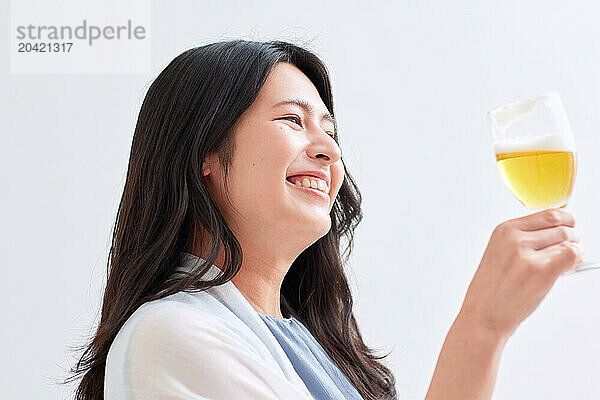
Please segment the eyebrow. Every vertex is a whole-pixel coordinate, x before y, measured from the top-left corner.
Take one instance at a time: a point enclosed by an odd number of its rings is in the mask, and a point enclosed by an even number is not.
[[[315,113],[315,109],[311,103],[304,99],[298,98],[289,98],[281,101],[275,104],[272,108],[283,105],[288,104],[294,104],[299,106],[308,111],[308,113],[313,114]],[[320,115],[320,121],[328,121],[337,126],[336,121],[328,110]]]

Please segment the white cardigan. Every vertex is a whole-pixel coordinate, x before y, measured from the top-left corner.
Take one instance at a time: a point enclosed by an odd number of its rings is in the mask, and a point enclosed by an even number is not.
[[[265,323],[233,283],[229,281],[224,284],[198,293],[181,292],[141,305],[130,317],[120,329],[108,352],[105,371],[104,398],[108,400],[173,400],[177,399],[212,400],[308,400],[312,398],[307,388],[292,366],[287,356]],[[181,270],[190,270],[196,268],[202,259],[189,253],[181,253]],[[202,280],[212,279],[220,273],[220,269],[213,264]]]

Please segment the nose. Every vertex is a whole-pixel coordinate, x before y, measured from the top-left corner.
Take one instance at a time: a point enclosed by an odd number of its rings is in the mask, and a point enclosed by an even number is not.
[[[314,139],[307,150],[308,156],[311,158],[315,158],[327,161],[327,164],[333,164],[339,160],[341,156],[340,148],[333,138],[322,130],[315,134]]]

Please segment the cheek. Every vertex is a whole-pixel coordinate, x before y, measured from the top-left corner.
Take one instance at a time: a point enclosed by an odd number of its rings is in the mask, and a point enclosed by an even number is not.
[[[338,192],[342,185],[344,177],[344,168],[341,162],[342,161],[337,162],[331,166],[331,172],[332,182],[334,182],[335,196],[336,198]]]
[[[253,197],[263,198],[268,197],[268,193],[277,193],[277,191],[265,190],[266,187],[273,187],[273,185],[281,185],[284,179],[288,168],[297,155],[297,144],[294,144],[293,137],[281,126],[265,125],[257,127],[241,137],[236,146],[239,150],[235,155],[235,169],[239,174],[239,182],[245,182],[241,190],[246,193],[253,193]]]

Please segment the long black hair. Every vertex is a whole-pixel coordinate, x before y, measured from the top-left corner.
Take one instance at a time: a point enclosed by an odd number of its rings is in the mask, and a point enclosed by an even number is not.
[[[227,170],[233,154],[233,126],[242,113],[253,103],[271,70],[279,62],[292,63],[301,70],[314,85],[330,113],[334,115],[332,92],[327,68],[315,54],[291,43],[276,41],[264,42],[241,40],[214,43],[190,49],[180,54],[158,75],[147,92],[140,111],[132,143],[125,185],[118,209],[107,264],[107,280],[99,324],[73,369],[68,382],[82,377],[76,391],[76,400],[102,400],[107,352],[119,330],[136,309],[144,303],[181,291],[198,291],[228,282],[239,272],[242,260],[242,249],[202,180],[202,164],[207,153],[216,152],[227,177]],[[330,213],[331,230],[296,257],[281,286],[282,315],[296,317],[305,325],[365,399],[396,399],[395,380],[390,370],[377,361],[389,355],[377,356],[363,341],[354,316],[352,295],[343,268],[352,250],[354,230],[362,219],[360,191],[344,165],[344,180]],[[206,262],[199,272],[177,280],[169,279],[178,265],[180,253],[186,251],[193,237],[209,234],[211,246]],[[211,281],[202,281],[201,277],[216,260],[222,244],[226,255],[221,274]],[[344,251],[340,254],[341,240],[346,239]],[[335,141],[339,140],[335,126]]]

